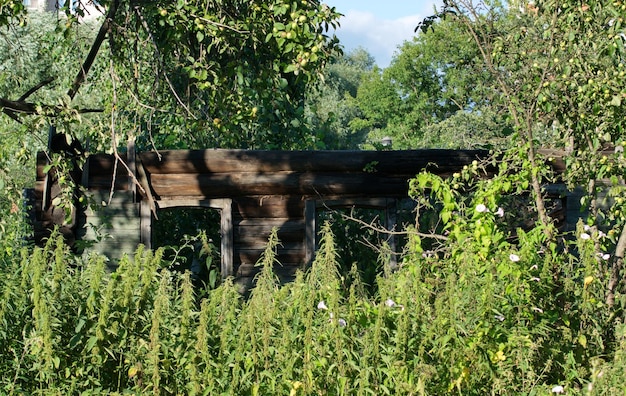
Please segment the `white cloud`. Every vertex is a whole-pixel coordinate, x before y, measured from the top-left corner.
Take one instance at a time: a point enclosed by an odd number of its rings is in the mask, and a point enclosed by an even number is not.
[[[419,15],[412,15],[394,19],[383,19],[378,17],[373,13],[354,10],[350,10],[340,20],[341,27],[336,33],[347,51],[361,46],[370,52],[376,59],[378,65],[382,67],[387,67],[391,59],[398,46],[407,40],[411,40],[415,35],[414,30],[417,25],[423,18]]]

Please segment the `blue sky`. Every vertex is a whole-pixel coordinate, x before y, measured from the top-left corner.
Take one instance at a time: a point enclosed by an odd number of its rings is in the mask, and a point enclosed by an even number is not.
[[[340,20],[341,27],[335,32],[347,52],[360,46],[364,48],[375,57],[377,65],[384,68],[389,65],[392,57],[398,46],[415,35],[414,30],[418,23],[425,17],[433,14],[433,6],[440,8],[443,0],[325,0],[324,2],[344,15]]]

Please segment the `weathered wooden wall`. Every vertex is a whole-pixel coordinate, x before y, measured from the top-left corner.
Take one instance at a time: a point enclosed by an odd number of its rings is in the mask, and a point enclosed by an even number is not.
[[[287,278],[312,259],[315,242],[315,211],[327,201],[337,205],[372,205],[387,210],[394,210],[393,200],[407,196],[409,179],[425,169],[443,176],[450,175],[477,160],[485,159],[489,152],[468,150],[352,151],[256,151],[211,149],[213,150],[143,152],[129,158],[129,163],[136,163],[136,175],[144,190],[137,188],[129,190],[129,178],[125,166],[115,164],[114,156],[99,154],[89,156],[81,179],[84,187],[95,196],[96,202],[106,199],[112,186],[118,199],[98,213],[85,213],[79,225],[82,229],[76,234],[81,238],[94,238],[85,225],[103,226],[115,238],[100,243],[98,250],[108,254],[132,251],[139,242],[150,246],[150,209],[169,208],[179,206],[204,206],[220,209],[222,218],[222,271],[224,275],[235,275],[246,283],[256,272],[255,265],[265,247],[272,228],[276,227],[281,243],[277,256],[282,266],[276,268],[278,274]],[[38,200],[43,201],[47,175],[42,171],[47,161],[40,156],[38,163]],[[557,171],[564,165],[557,159],[551,163]],[[101,214],[108,214],[109,222],[104,224]],[[388,218],[394,217],[390,211]]]
[[[91,205],[83,205],[79,216],[76,234],[77,239],[90,242],[89,250],[104,254],[112,260],[119,260],[123,254],[133,252],[141,242],[140,226],[141,222],[140,211],[140,203],[133,201],[132,193],[126,190],[118,190],[109,200],[109,191],[103,190],[91,190],[90,197],[93,201]]]
[[[314,225],[316,202],[353,198],[398,198],[407,196],[409,179],[425,168],[444,176],[449,175],[474,161],[486,157],[488,153],[483,151],[422,150],[410,151],[260,151],[232,150],[144,152],[138,155],[146,174],[151,191],[157,203],[195,198],[232,198],[233,255],[232,260],[233,274],[245,283],[251,279],[258,269],[255,265],[264,249],[272,228],[276,227],[281,244],[278,250],[278,259],[281,265],[276,267],[277,275],[288,278],[311,259],[314,240],[309,234],[316,231]],[[307,201],[313,213],[305,214]]]

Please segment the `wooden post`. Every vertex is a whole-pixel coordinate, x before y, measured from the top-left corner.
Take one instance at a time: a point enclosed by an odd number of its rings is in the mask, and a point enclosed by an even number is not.
[[[233,270],[233,260],[234,252],[233,233],[232,210],[232,199],[223,199],[221,207],[221,270],[222,280],[234,275]]]
[[[151,240],[152,212],[149,203],[145,200],[140,201],[140,242],[148,249],[152,248],[151,244]]]
[[[316,203],[314,199],[310,199],[305,201],[305,211],[304,215],[305,219],[305,263],[308,267],[312,264],[316,247]]]

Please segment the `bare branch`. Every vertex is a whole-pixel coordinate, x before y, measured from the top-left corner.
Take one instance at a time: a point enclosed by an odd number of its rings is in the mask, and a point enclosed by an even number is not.
[[[111,22],[115,16],[119,5],[119,0],[112,0],[109,10],[100,28],[88,55],[83,64],[67,94],[71,101],[74,97],[85,80],[88,73],[95,59],[101,45],[105,38],[110,26]]]
[[[209,24],[231,30],[237,33],[243,34],[247,34],[251,32],[249,31],[243,30],[239,30],[231,26],[226,25],[218,22],[212,21],[210,20],[194,14],[190,14],[191,17],[196,18],[208,24]]]
[[[375,218],[371,223],[369,223],[355,217],[325,206],[330,212],[340,214],[343,219],[346,220],[352,221],[363,226],[363,227],[374,231],[380,233],[390,235],[407,235],[412,234],[417,235],[423,238],[433,239],[445,241],[449,239],[446,236],[433,233],[424,233],[416,231],[395,231],[380,227],[374,225]]]
[[[149,37],[155,49],[160,68],[163,70],[165,70],[162,57],[155,40],[153,35],[148,25],[140,11],[139,7],[135,7],[134,10],[142,25]],[[177,101],[186,111],[188,115],[195,119],[196,118],[190,110],[184,103],[178,94],[169,78],[165,72],[163,74],[164,78],[169,86],[171,91],[175,97]]]
[[[35,86],[30,89],[19,98],[18,98],[17,102],[21,102],[25,101],[28,97],[41,88],[46,85],[50,83],[54,80],[54,77],[51,77],[44,80]]]

